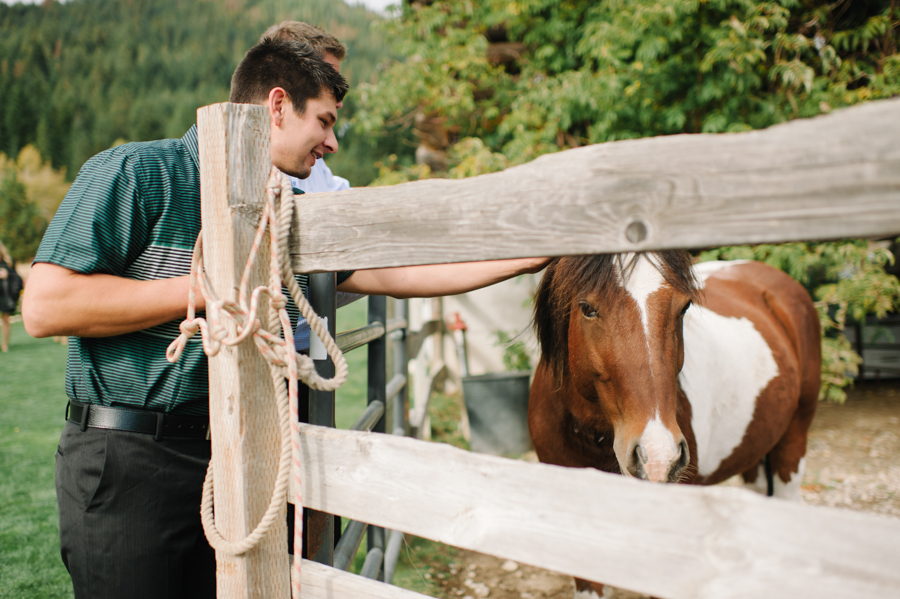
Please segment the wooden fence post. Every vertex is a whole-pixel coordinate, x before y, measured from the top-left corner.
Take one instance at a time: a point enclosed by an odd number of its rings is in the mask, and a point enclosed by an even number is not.
[[[210,411],[213,458],[216,523],[223,536],[230,541],[242,539],[254,529],[267,509],[275,481],[280,448],[280,437],[271,378],[267,364],[251,341],[234,347],[224,347],[217,356],[209,360]],[[235,299],[256,227],[255,219],[244,216],[241,207],[264,202],[266,184],[271,164],[269,152],[270,121],[265,107],[223,103],[198,109],[198,129],[201,172],[202,233],[206,272],[218,297]],[[281,517],[257,546],[242,556],[234,557],[217,552],[217,597],[221,599],[290,597],[285,517]],[[268,253],[260,251],[251,279],[251,288],[266,282]],[[259,313],[266,314],[262,304]]]

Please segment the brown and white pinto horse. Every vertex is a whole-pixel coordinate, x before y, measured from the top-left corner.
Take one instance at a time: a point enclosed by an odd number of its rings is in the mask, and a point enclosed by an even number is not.
[[[540,461],[570,467],[590,467],[652,481],[713,485],[740,473],[748,485],[765,494],[767,461],[775,497],[797,498],[802,477],[808,430],[816,409],[820,380],[821,346],[819,320],[810,297],[801,285],[779,270],[757,262],[708,262],[693,266],[687,252],[667,251],[636,254],[561,257],[550,263],[535,296],[535,325],[542,354],[531,388],[528,419],[534,446]],[[603,596],[603,585],[576,579],[576,597]]]

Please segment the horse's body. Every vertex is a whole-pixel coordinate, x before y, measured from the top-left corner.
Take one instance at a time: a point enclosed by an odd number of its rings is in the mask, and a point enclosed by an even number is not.
[[[551,263],[536,296],[535,322],[543,353],[533,381],[529,407],[529,428],[540,461],[572,467],[590,467],[660,482],[716,484],[740,473],[752,488],[765,493],[768,486],[765,467],[767,459],[776,497],[797,498],[803,471],[807,432],[816,408],[820,381],[820,331],[816,310],[804,288],[781,271],[756,262],[718,262],[699,264],[692,271],[689,257],[684,252],[659,252],[639,255],[567,257]],[[576,592],[602,595],[602,585],[577,580]]]

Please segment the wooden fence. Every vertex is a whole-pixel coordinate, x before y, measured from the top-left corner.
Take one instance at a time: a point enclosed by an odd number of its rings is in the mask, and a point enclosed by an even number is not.
[[[503,172],[459,181],[430,180],[389,187],[300,196],[291,248],[295,272],[311,272],[530,256],[706,247],[729,244],[897,235],[900,229],[900,103],[900,99],[864,105],[755,132],[717,135],[686,135],[611,143],[561,152]],[[738,489],[656,485],[600,472],[518,462],[403,438],[302,426],[303,494],[305,507],[669,599],[900,597],[900,520],[763,498]],[[268,118],[263,108],[221,103],[199,110],[204,228],[207,266],[221,295],[232,291],[257,222],[268,163]],[[270,402],[262,401],[271,384],[253,353],[236,348],[210,361],[210,393],[217,515],[227,536],[246,535],[265,510],[277,452]],[[219,560],[219,597],[286,597],[287,566],[283,526],[260,547],[242,557]],[[416,594],[307,561],[303,575],[304,597],[422,597]]]

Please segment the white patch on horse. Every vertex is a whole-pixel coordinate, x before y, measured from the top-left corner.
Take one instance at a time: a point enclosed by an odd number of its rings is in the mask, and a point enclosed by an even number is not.
[[[604,593],[602,596],[598,595],[596,591],[592,589],[588,591],[580,591],[576,589],[574,593],[574,599],[604,599],[613,596],[607,594],[607,588],[608,587],[604,586]]]
[[[706,278],[724,269],[735,266],[752,262],[749,260],[735,260],[733,261],[708,261],[695,264],[692,268],[696,278],[701,287],[705,287]]]
[[[711,475],[742,441],[746,430],[753,417],[756,401],[760,393],[778,373],[778,367],[768,345],[749,319],[724,317],[700,306],[692,305],[684,317],[684,365],[678,379],[692,406],[692,426],[697,444],[698,472],[703,477]]]
[[[767,483],[764,463],[760,463],[757,468],[757,474],[756,478],[752,483],[744,482],[743,486],[747,489],[762,495],[767,495]]]
[[[776,472],[774,473],[773,480],[773,496],[788,500],[796,501],[800,500],[800,489],[805,469],[806,457],[799,459],[798,472],[792,473],[788,482],[783,482]],[[759,463],[756,480],[752,483],[744,483],[745,488],[764,495],[768,495],[768,484],[767,482],[764,463]]]
[[[645,340],[648,353],[648,358],[652,376],[652,355],[650,349],[648,298],[665,283],[665,279],[658,269],[645,254],[637,257],[636,261],[629,270],[629,266],[634,258],[634,253],[624,255],[622,263],[626,265],[627,273],[623,273],[618,267],[616,271],[619,279],[619,284],[632,296],[638,307],[645,335]]]
[[[658,409],[654,418],[648,422],[641,436],[639,443],[646,453],[646,461],[644,465],[644,470],[649,480],[662,481],[666,480],[670,466],[677,456],[678,449],[671,431],[662,423]]]
[[[777,474],[774,477],[774,496],[777,497],[790,500],[800,500],[800,489],[805,469],[806,457],[799,459],[798,469],[798,473],[792,473],[789,481],[785,483]]]

